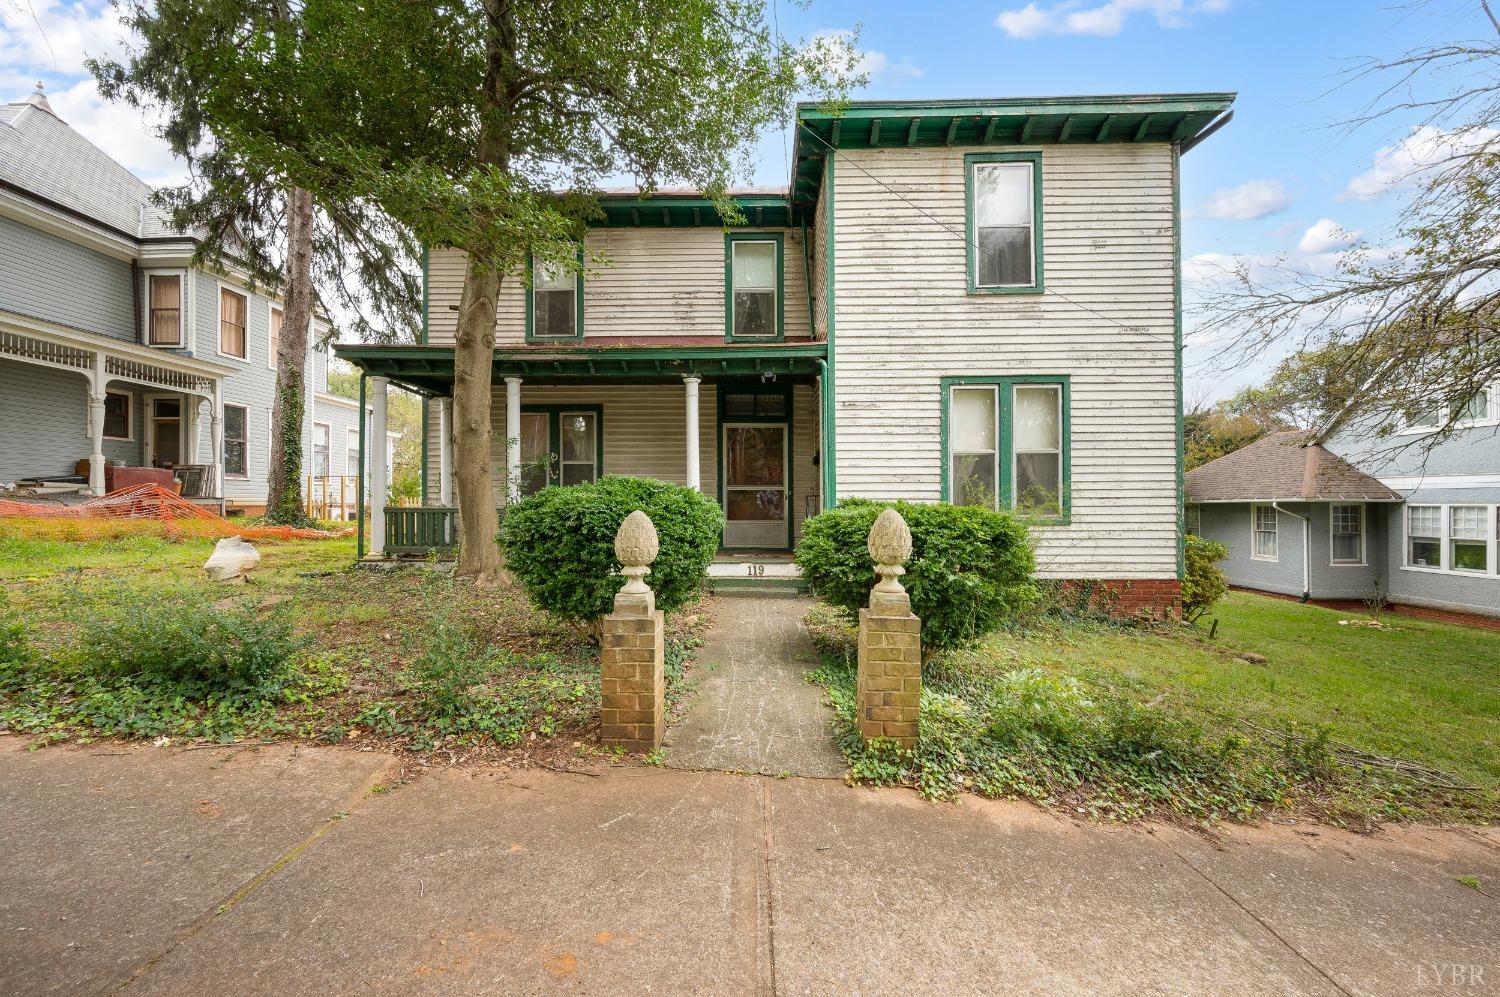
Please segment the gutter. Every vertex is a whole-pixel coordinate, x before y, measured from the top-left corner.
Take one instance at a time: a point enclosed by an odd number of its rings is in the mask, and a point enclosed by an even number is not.
[[[1310,534],[1310,518],[1298,514],[1284,508],[1278,502],[1274,501],[1270,505],[1278,514],[1283,513],[1301,521],[1303,525],[1303,574],[1301,602],[1306,604],[1310,599],[1310,561],[1311,557]]]

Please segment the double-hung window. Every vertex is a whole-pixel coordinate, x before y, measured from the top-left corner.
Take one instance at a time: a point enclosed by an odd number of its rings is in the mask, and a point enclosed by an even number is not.
[[[154,346],[182,346],[181,276],[152,274],[148,279],[148,343]]]
[[[548,486],[593,483],[602,474],[603,452],[603,412],[601,406],[524,406],[517,434],[520,443],[522,472],[518,487],[521,495],[528,496]]]
[[[1407,512],[1407,565],[1418,567],[1439,568],[1441,564],[1443,521],[1442,508],[1438,506],[1409,506]]]
[[[944,380],[943,437],[947,443],[943,457],[944,498],[954,504],[1012,508],[1049,517],[1064,516],[1070,511],[1068,445],[1067,378],[1029,377],[1009,378],[962,377]]]
[[[248,477],[247,432],[248,424],[246,407],[237,405],[225,405],[223,417],[223,453],[224,475],[232,477]]]
[[[313,474],[318,477],[325,477],[330,475],[331,431],[330,425],[325,423],[315,423],[313,429]]]
[[[1197,536],[1202,536],[1202,526],[1201,505],[1186,505],[1185,514],[1185,531],[1188,535]]]
[[[782,236],[776,233],[731,233],[726,235],[726,340],[781,340],[783,333],[783,287]]]
[[[1450,566],[1455,571],[1489,572],[1488,553],[1490,530],[1490,511],[1488,506],[1466,506],[1456,505],[1449,508],[1450,522]]]
[[[1021,293],[1042,291],[1041,158],[1039,153],[1017,153],[973,154],[965,157],[967,198],[968,282],[970,293]]]
[[[280,307],[271,304],[268,311],[269,340],[268,359],[268,367],[273,370],[278,369],[280,342],[284,319],[284,310]]]
[[[526,337],[528,341],[546,341],[577,340],[583,337],[582,303],[583,291],[583,270],[573,270],[561,265],[533,258],[531,266],[531,287],[527,299],[526,324]],[[581,269],[582,258],[580,252],[579,263]]]
[[[121,392],[107,391],[105,402],[103,436],[108,439],[128,440],[132,439],[131,410],[131,395]]]
[[[247,341],[246,330],[248,306],[248,300],[246,296],[227,287],[221,287],[220,292],[219,327],[219,352],[223,355],[244,359],[247,355],[246,345]]]
[[[1257,504],[1252,506],[1252,559],[1276,561],[1278,558],[1278,515],[1276,509],[1269,505]]]
[[[1363,565],[1365,560],[1364,535],[1364,506],[1356,504],[1330,506],[1331,528],[1331,564],[1336,565]]]

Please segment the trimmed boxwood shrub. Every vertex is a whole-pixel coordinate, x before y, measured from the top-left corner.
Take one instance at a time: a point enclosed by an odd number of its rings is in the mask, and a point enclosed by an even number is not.
[[[1185,537],[1185,570],[1181,590],[1182,617],[1188,622],[1195,622],[1217,603],[1227,591],[1228,583],[1225,573],[1218,566],[1218,562],[1228,557],[1229,551],[1225,545],[1190,534]]]
[[[924,650],[933,651],[960,645],[996,629],[1006,619],[1028,608],[1039,595],[1032,578],[1036,565],[1027,525],[1015,517],[989,509],[945,504],[882,503],[851,498],[805,522],[795,559],[803,574],[821,598],[854,618],[865,605],[877,577],[866,545],[870,528],[881,511],[892,506],[905,518],[913,537],[913,551],[902,581],[911,597],[913,611],[921,618]]]
[[[657,480],[622,476],[605,476],[596,483],[545,488],[505,511],[498,539],[510,569],[534,604],[562,617],[588,624],[612,611],[613,597],[625,582],[613,549],[620,523],[634,510],[644,511],[656,526],[661,552],[645,580],[655,593],[657,607],[670,612],[694,600],[718,548],[725,518],[716,503],[693,489]]]

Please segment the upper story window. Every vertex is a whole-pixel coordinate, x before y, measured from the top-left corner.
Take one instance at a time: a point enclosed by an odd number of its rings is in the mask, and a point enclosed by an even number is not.
[[[1066,517],[1070,510],[1069,483],[1067,393],[1067,379],[966,377],[946,380],[943,418],[945,498],[954,504],[1011,508],[1048,517]]]
[[[781,235],[772,233],[731,233],[726,236],[726,340],[781,340],[783,336],[783,244]]]
[[[284,310],[272,304],[269,308],[268,316],[269,338],[268,363],[269,368],[273,370],[278,369],[280,341],[284,318]]]
[[[220,287],[219,325],[219,352],[223,355],[244,359],[247,355],[247,338],[246,331],[248,307],[248,300],[246,296],[227,287]]]
[[[527,301],[527,318],[526,339],[541,341],[574,340],[583,338],[582,308],[583,276],[581,271],[571,271],[566,268],[533,259],[531,275],[532,286]]]
[[[180,275],[150,275],[148,279],[148,344],[158,346],[182,346],[182,279]]]
[[[1037,293],[1043,290],[1041,186],[1041,155],[1037,153],[1008,153],[974,154],[965,156],[968,258],[968,285],[971,293]]]
[[[1493,385],[1476,393],[1459,406],[1454,421],[1455,429],[1500,422],[1500,385]],[[1411,422],[1402,432],[1407,433],[1432,432],[1446,425],[1452,408],[1446,404],[1436,402],[1416,411]]]

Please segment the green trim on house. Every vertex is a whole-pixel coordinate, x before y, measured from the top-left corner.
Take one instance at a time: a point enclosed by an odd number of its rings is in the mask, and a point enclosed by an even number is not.
[[[1185,496],[1185,443],[1183,361],[1182,243],[1180,173],[1181,143],[1176,143],[1172,150],[1173,283],[1175,426],[1175,483],[1177,538],[1177,576],[1179,581],[1185,580],[1185,533],[1186,519]]]
[[[538,337],[534,335],[534,289],[533,282],[534,258],[529,254],[526,261],[524,338],[526,343],[566,343],[584,340],[584,300],[583,247],[580,245],[577,251],[577,259],[580,267],[575,276],[575,329],[573,335]]]
[[[429,456],[428,452],[429,434],[429,398],[423,397],[419,399],[421,407],[420,485],[421,485],[420,501],[425,504],[428,500],[429,472]]]
[[[546,414],[549,418],[549,453],[555,460],[555,466],[549,470],[548,485],[561,484],[561,416],[565,414],[583,413],[596,415],[595,431],[595,480],[604,475],[604,408],[602,404],[575,404],[523,404],[520,412]],[[519,432],[519,427],[507,427],[507,432]]]
[[[731,224],[722,216],[712,200],[697,194],[655,194],[645,197],[629,194],[605,194],[598,199],[602,215],[588,220],[589,228],[638,227],[661,228],[677,227],[724,228],[786,228],[793,227],[797,221],[785,192],[751,193],[731,195],[730,199],[741,213],[743,219]]]
[[[973,153],[964,156],[966,266],[969,295],[994,294],[1003,295],[1044,293],[1043,175],[1042,152],[1022,152]],[[1032,164],[1033,207],[1032,241],[1033,255],[1033,282],[1026,285],[1004,286],[980,286],[977,281],[976,258],[978,244],[974,221],[973,174],[976,163],[1028,162]]]
[[[716,386],[717,408],[715,426],[715,449],[718,455],[717,480],[717,501],[727,515],[726,490],[728,453],[724,438],[725,424],[760,423],[785,426],[786,475],[784,512],[787,530],[786,550],[793,549],[795,502],[795,453],[794,394],[790,384],[777,383],[767,384],[752,381],[743,383],[725,382]],[[743,394],[774,396],[783,398],[783,416],[738,416],[726,419],[725,409],[726,395]],[[755,546],[736,548],[727,547],[721,531],[720,548],[726,550],[756,550]]]
[[[357,462],[356,552],[358,561],[365,556],[365,520],[366,492],[365,488],[366,464],[365,454],[367,449],[366,440],[366,374],[361,372],[359,383],[358,411],[359,415],[359,450]]]
[[[1037,516],[1033,521],[1037,526],[1066,525],[1071,524],[1071,377],[1065,374],[1036,375],[971,375],[940,378],[940,473],[941,501],[951,501],[949,473],[949,413],[951,389],[955,386],[972,385],[997,386],[998,428],[997,448],[999,491],[997,502],[1000,509],[1014,509],[1013,390],[1017,385],[1059,385],[1061,389],[1061,514]]]
[[[836,376],[835,359],[835,224],[836,220],[835,203],[836,192],[835,177],[836,153],[830,152],[826,159],[824,177],[827,211],[825,259],[826,361],[823,365],[823,407],[821,468],[823,476],[823,507],[831,510],[837,503]]]
[[[778,343],[784,341],[784,238],[782,233],[772,232],[726,232],[724,237],[725,341],[739,343],[751,342],[762,343]],[[733,246],[740,242],[771,242],[775,244],[776,264],[776,286],[775,331],[773,336],[750,336],[734,333],[733,271]]]

